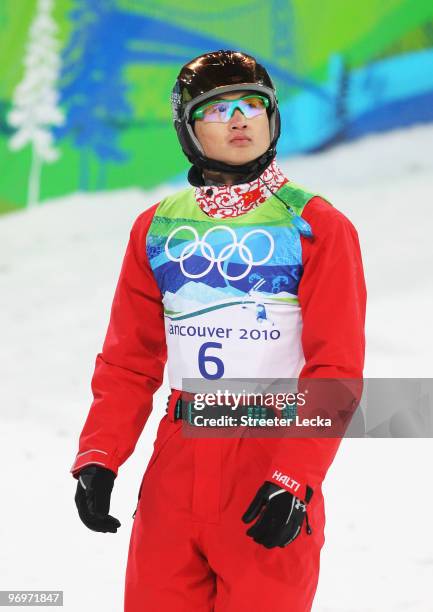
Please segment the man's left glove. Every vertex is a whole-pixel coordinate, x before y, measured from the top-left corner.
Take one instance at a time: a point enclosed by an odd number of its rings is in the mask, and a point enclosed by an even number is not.
[[[84,468],[77,474],[78,478],[78,483],[75,497],[75,501],[81,521],[90,529],[99,532],[107,532],[116,533],[121,524],[118,519],[108,514],[110,506],[110,498],[116,476],[114,472],[106,468],[93,464]]]
[[[304,502],[288,491],[271,482],[266,481],[260,488],[242,518],[243,522],[248,523],[259,516],[258,520],[247,530],[246,534],[251,537],[258,543],[263,545],[267,548],[283,547],[292,542],[300,533],[304,519],[307,518],[307,532],[310,536],[312,532],[308,522],[306,507],[313,494],[313,490],[308,486]]]

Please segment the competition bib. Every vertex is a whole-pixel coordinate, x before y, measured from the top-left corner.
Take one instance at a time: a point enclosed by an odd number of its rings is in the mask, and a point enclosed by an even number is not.
[[[168,353],[168,374],[171,387],[182,389],[182,379],[193,378],[212,380],[227,378],[296,378],[305,362],[301,343],[302,317],[297,295],[303,270],[300,235],[311,236],[311,227],[300,215],[304,206],[313,195],[287,182],[278,192],[255,209],[232,219],[217,219],[206,215],[196,202],[193,189],[188,189],[165,199],[158,206],[147,235],[147,255],[163,298],[166,337]]]

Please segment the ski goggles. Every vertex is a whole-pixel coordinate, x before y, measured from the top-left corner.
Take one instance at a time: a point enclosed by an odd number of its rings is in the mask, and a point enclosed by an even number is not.
[[[205,122],[220,122],[225,123],[229,121],[233,115],[236,109],[239,109],[244,116],[249,119],[264,114],[270,103],[268,98],[260,95],[253,95],[249,94],[238,99],[230,100],[214,100],[200,106],[193,111],[191,118],[193,120],[199,119]]]

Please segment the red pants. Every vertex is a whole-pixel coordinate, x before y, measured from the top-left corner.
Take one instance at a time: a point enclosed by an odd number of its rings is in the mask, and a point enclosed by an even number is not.
[[[313,533],[308,535],[304,526],[296,540],[283,548],[266,549],[245,534],[249,526],[242,522],[241,518],[261,484],[271,459],[272,446],[276,440],[271,438],[192,438],[183,436],[182,421],[173,422],[172,410],[161,419],[153,453],[143,477],[140,498],[132,529],[125,583],[125,612],[308,612],[311,608],[319,576],[320,551],[324,543],[324,509],[322,491],[316,490],[307,510]]]

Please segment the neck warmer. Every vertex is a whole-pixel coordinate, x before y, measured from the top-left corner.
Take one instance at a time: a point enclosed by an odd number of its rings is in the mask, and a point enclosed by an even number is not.
[[[274,160],[257,179],[243,184],[225,185],[207,185],[195,187],[195,197],[199,205],[204,212],[210,216],[218,218],[232,218],[248,212],[261,204],[288,181]]]

